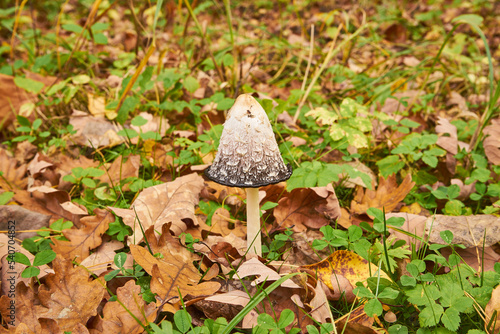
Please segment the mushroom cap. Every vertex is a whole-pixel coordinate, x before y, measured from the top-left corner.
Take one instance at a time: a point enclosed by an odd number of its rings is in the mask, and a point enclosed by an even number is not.
[[[217,183],[233,187],[253,188],[281,182],[286,180],[292,175],[292,169],[290,165],[286,166],[282,158],[268,117],[261,105],[250,94],[243,94],[238,97],[229,111],[220,140],[218,151],[212,165],[205,170],[205,175],[211,180]]]

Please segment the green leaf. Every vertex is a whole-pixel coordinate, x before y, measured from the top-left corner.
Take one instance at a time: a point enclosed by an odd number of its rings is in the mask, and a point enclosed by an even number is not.
[[[16,252],[14,256],[14,260],[15,262],[23,264],[27,266],[31,266],[31,263],[27,256],[19,252]]]
[[[127,128],[124,128],[117,132],[117,133],[119,136],[123,136],[131,139],[136,137],[140,135],[135,131],[135,130]]]
[[[405,326],[399,325],[401,324],[395,324],[397,325],[393,325],[388,328],[388,334],[408,334],[408,328]]]
[[[192,319],[189,313],[185,310],[178,310],[174,315],[174,322],[178,330],[182,332],[182,333],[186,333],[191,327],[191,323]]]
[[[82,184],[83,184],[88,187],[90,188],[94,188],[98,185],[96,183],[93,179],[87,178],[86,177],[81,180]]]
[[[31,125],[30,121],[26,117],[19,115],[17,115],[16,118],[20,125],[27,127],[30,129],[31,129]]]
[[[422,161],[432,168],[436,168],[438,163],[438,159],[434,156],[428,156],[424,155],[422,158]]]
[[[454,237],[452,232],[448,230],[445,230],[440,232],[440,236],[443,241],[448,244],[451,244],[453,240],[453,236]]]
[[[387,287],[378,295],[378,299],[379,298],[396,299],[398,297],[399,293],[400,292],[389,287]]]
[[[25,278],[29,278],[38,276],[40,273],[40,269],[36,267],[30,266],[29,266],[21,273],[21,277]]]
[[[42,120],[40,119],[35,119],[33,123],[32,124],[32,128],[33,130],[37,130],[41,125],[42,124]]]
[[[140,127],[148,123],[148,120],[139,115],[135,117],[134,117],[131,122],[131,125],[135,126]]]
[[[394,174],[400,171],[405,165],[405,164],[398,155],[391,155],[378,161],[376,164],[379,168],[380,172],[384,178],[392,174]]]
[[[369,300],[364,306],[364,311],[369,317],[373,317],[374,315],[379,316],[383,313],[383,309],[382,305],[379,300],[374,298],[374,299]]]
[[[40,93],[44,86],[44,84],[38,81],[36,81],[32,79],[20,77],[15,77],[14,79],[14,83],[19,87],[29,92],[36,94]]]
[[[402,285],[404,286],[408,286],[415,287],[416,283],[416,279],[412,277],[406,276],[408,275],[402,275],[400,279]]]
[[[419,313],[419,321],[421,326],[423,327],[427,327],[434,326],[438,324],[440,320],[444,310],[442,306],[433,301]]]
[[[291,324],[294,320],[295,318],[295,314],[290,309],[286,309],[282,311],[278,322],[278,327],[280,328],[284,328]]]
[[[194,93],[200,86],[199,82],[194,77],[190,76],[189,76],[184,79],[183,83],[184,89],[185,87],[190,93]]]
[[[114,257],[114,262],[118,268],[123,268],[125,264],[127,258],[127,254],[123,252],[119,252],[121,253],[117,253]]]
[[[5,192],[1,194],[0,195],[0,205],[5,205],[10,202],[10,201],[13,197],[16,194],[13,192]]]
[[[83,30],[84,29],[80,26],[76,24],[71,24],[72,23],[68,24],[63,24],[62,27],[65,30],[76,33],[76,34],[80,34]]]
[[[35,257],[33,261],[33,266],[39,266],[47,264],[51,262],[56,258],[57,254],[52,250],[43,250],[35,255]]]
[[[435,302],[433,301],[441,296],[440,292],[435,285],[426,285],[418,284],[414,289],[408,290],[404,293],[408,296],[408,300],[412,303],[416,305],[428,305]]]
[[[478,26],[482,24],[483,20],[484,19],[480,16],[475,14],[464,14],[452,19],[451,23],[465,23]]]
[[[448,308],[444,313],[442,316],[441,320],[445,327],[450,330],[452,331],[456,331],[457,330],[459,326],[461,321],[459,312],[456,309],[452,308]]]

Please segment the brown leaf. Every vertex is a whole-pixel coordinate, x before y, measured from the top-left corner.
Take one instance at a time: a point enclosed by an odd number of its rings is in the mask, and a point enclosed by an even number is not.
[[[351,203],[351,212],[357,214],[365,214],[369,208],[377,208],[382,210],[384,207],[386,213],[391,212],[406,196],[411,190],[416,183],[411,181],[411,174],[408,174],[398,187],[395,174],[393,174],[386,179],[379,177],[379,185],[376,190],[374,190],[358,188],[358,190],[355,197]]]
[[[340,215],[340,207],[332,185],[330,183],[327,187],[305,188],[299,188],[295,189],[285,197],[280,200],[278,205],[274,210],[274,215],[280,227],[293,227],[293,230],[297,232],[305,231],[307,227],[317,229],[328,224],[331,219],[337,219]]]
[[[0,73],[0,128],[2,129],[10,124],[15,120],[16,116],[19,112],[22,105],[28,102],[36,102],[36,97],[34,94],[26,92],[25,90],[17,86],[14,82],[14,77]],[[25,74],[27,77],[40,82],[48,86],[55,82],[56,78],[52,77],[44,77],[38,74],[29,72]],[[32,122],[34,119],[34,114],[28,115],[22,115],[28,117]]]
[[[453,239],[452,243],[457,244],[461,244],[467,247],[483,246],[483,238],[485,248],[494,244],[500,241],[500,218],[492,215],[449,216],[441,215],[434,215],[426,219],[426,231],[429,235],[429,242],[441,244],[446,244],[442,239],[440,235],[440,231],[450,230],[453,234]]]
[[[152,276],[150,287],[153,293],[157,293],[160,299],[164,301],[167,307],[166,311],[174,312],[178,309],[179,293],[183,298],[188,294],[194,297],[196,296],[211,295],[220,289],[220,283],[214,282],[209,282],[197,283],[201,280],[201,275],[191,262],[185,261],[185,259],[179,258],[169,254],[162,259],[154,257],[144,248],[135,245],[130,246],[131,253],[134,259],[146,272]]]
[[[234,290],[229,292],[208,297],[195,303],[196,307],[203,311],[206,316],[211,319],[216,319],[220,317],[223,317],[230,321],[232,319],[247,305],[250,300],[250,296],[246,292],[238,290]]]
[[[170,231],[171,223],[167,223],[162,226],[162,231],[157,239],[156,232],[151,225],[145,232],[145,235],[153,254],[162,254],[165,258],[169,256],[173,256],[177,259],[181,259],[188,262],[191,262],[199,260],[199,257],[195,254],[189,251],[186,247],[182,245],[179,238],[171,235]]]
[[[31,211],[16,205],[2,205],[0,208],[0,230],[5,231],[9,230],[15,232],[15,236],[22,240],[38,235],[34,230],[49,226],[50,216]],[[25,230],[30,230],[33,232],[21,232]]]
[[[500,329],[500,285],[498,285],[493,291],[490,300],[486,306],[485,311],[487,318],[485,322],[485,327],[490,322],[494,312],[496,311],[497,313],[496,318],[496,324],[492,330],[491,333],[497,333]],[[495,323],[495,319],[494,318],[492,323]]]
[[[482,271],[484,266],[484,271],[494,271],[494,264],[500,261],[500,255],[491,247],[485,247],[483,256],[483,247],[470,247],[465,249],[456,248],[456,253],[472,268],[480,272]],[[447,247],[440,250],[441,254],[446,258],[453,252]]]
[[[27,330],[24,333],[30,333],[28,330],[37,333],[40,331],[40,325],[38,321],[38,315],[35,307],[39,302],[38,298],[34,293],[32,289],[27,287],[23,282],[19,282],[15,288],[15,319],[11,318],[10,310],[7,306],[11,305],[11,301],[6,294],[0,297],[0,313],[2,314],[2,318],[8,323],[10,328],[12,328],[11,321],[15,321],[16,326]],[[22,323],[25,326],[21,326]]]
[[[108,266],[110,266],[114,269],[118,269],[114,263],[115,251],[124,247],[123,243],[117,240],[113,240],[111,241],[105,242],[100,246],[89,256],[84,259],[80,264],[81,266],[86,268],[90,270],[93,274],[99,275],[107,270]],[[133,262],[131,257],[127,257],[126,262],[123,267],[130,270],[133,266]]]
[[[114,146],[122,143],[125,139],[124,137],[118,136],[117,132],[120,130],[118,126],[107,119],[103,117],[96,117],[81,111],[77,111],[75,110],[71,116],[69,122],[74,128],[76,132],[72,137],[75,143],[84,146],[91,147]]]
[[[26,174],[27,169],[26,165],[22,165],[18,166],[18,162],[15,158],[8,156],[5,150],[0,149],[0,171],[4,173],[0,179],[0,188],[7,191],[14,191],[20,189],[25,189],[27,185],[28,181]],[[0,78],[2,76],[0,73]]]
[[[323,282],[319,280],[314,290],[316,295],[311,299],[310,303],[312,310],[310,314],[314,319],[320,323],[324,323],[328,322],[332,320],[332,314],[330,310],[330,305],[328,301],[325,293],[325,289],[329,289]]]
[[[404,225],[398,228],[405,231],[413,234],[424,239],[426,220],[427,222],[427,217],[419,215],[408,213],[402,213],[390,213],[386,214],[386,218],[388,219],[392,217],[402,217],[406,219]],[[392,236],[399,240],[405,240],[407,245],[415,244],[416,249],[420,249],[421,241],[413,237],[401,232],[395,230],[392,226],[388,225],[389,230]]]
[[[252,287],[265,281],[275,281],[281,278],[281,275],[272,269],[269,268],[258,260],[257,258],[253,258],[243,263],[238,269],[237,272],[238,277],[243,278],[249,276],[259,276],[252,283]],[[290,279],[288,279],[279,286],[290,288],[302,288],[295,283]]]
[[[113,161],[107,172],[100,177],[100,181],[104,183],[108,183],[110,185],[119,185],[121,180],[131,177],[138,177],[139,169],[141,164],[139,155],[133,155],[128,157],[127,161],[124,161],[123,156],[121,156]]]
[[[44,284],[40,286],[38,293],[41,305],[35,306],[38,318],[47,318],[56,320],[59,326],[63,330],[71,330],[78,324],[86,324],[89,318],[97,314],[97,308],[103,298],[105,290],[103,281],[89,279],[89,273],[84,269],[80,267],[74,267],[70,260],[65,260],[58,256],[53,262],[53,266],[55,273],[47,276]]]
[[[201,197],[210,200],[220,203],[224,202],[225,203],[231,206],[241,206],[246,195],[244,189],[236,187],[230,187],[218,184],[212,181],[205,181],[206,186],[202,189],[201,193]]]
[[[63,234],[69,241],[54,239],[52,248],[55,252],[68,259],[74,259],[79,263],[90,255],[90,250],[97,248],[102,242],[101,236],[106,232],[109,227],[109,224],[115,220],[112,214],[105,210],[99,209],[95,209],[96,216],[89,216],[81,219],[82,228],[78,229],[74,227],[71,229],[63,231]]]
[[[483,131],[484,135],[488,135],[483,142],[483,146],[487,157],[490,162],[496,165],[500,165],[500,118],[491,120],[491,125],[485,127]]]
[[[132,280],[127,282],[124,286],[117,289],[117,297],[118,301],[108,301],[105,305],[103,311],[103,319],[100,318],[95,328],[102,333],[123,333],[138,334],[144,332],[144,327],[155,320],[158,310],[155,303],[146,304],[140,294],[142,289]]]
[[[236,236],[242,238],[246,238],[246,227],[238,220],[234,221],[230,218],[230,214],[228,210],[220,206],[214,213],[211,220],[211,224],[208,230],[212,233],[218,234],[222,236],[226,236],[232,233]]]
[[[203,178],[197,174],[193,173],[185,176],[179,177],[174,181],[151,187],[144,189],[137,197],[132,205],[132,209],[109,208],[117,215],[123,218],[124,223],[132,228],[134,232],[133,236],[128,239],[133,243],[138,245],[143,239],[140,223],[142,225],[142,229],[146,230],[151,226],[160,231],[163,225],[172,221],[171,231],[177,236],[186,231],[189,225],[199,226],[195,213],[195,206],[199,200],[198,196],[203,186]],[[136,216],[137,215],[139,221],[137,221]]]
[[[442,117],[438,117],[438,124],[435,129],[436,133],[442,135],[438,137],[437,145],[441,147],[450,153],[456,155],[458,151],[458,145],[457,128],[452,124],[447,119]],[[444,136],[444,134],[448,134],[450,136]]]

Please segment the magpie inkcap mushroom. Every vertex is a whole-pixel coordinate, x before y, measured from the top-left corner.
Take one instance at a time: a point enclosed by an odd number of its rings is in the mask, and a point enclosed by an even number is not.
[[[250,94],[243,94],[238,97],[232,107],[228,112],[227,117],[221,137],[218,151],[212,165],[205,170],[205,175],[212,181],[228,186],[246,188],[247,198],[247,244],[248,252],[261,256],[260,213],[258,187],[281,182],[289,179],[292,173],[291,165],[285,165],[280,153],[269,119],[261,105]]]

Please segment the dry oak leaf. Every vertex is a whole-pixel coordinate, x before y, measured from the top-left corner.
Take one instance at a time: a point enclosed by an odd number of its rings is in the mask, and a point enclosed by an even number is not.
[[[240,265],[237,271],[238,278],[243,278],[249,276],[259,276],[251,283],[253,287],[254,286],[263,282],[274,281],[281,279],[281,275],[274,270],[261,263],[257,258],[253,258]],[[299,289],[302,288],[290,279],[288,279],[279,285],[286,288]]]
[[[352,287],[350,289],[355,286],[357,282],[361,282],[366,283],[366,280],[373,275],[377,275],[378,268],[355,253],[345,250],[338,250],[333,253],[327,258],[315,264],[301,266],[299,270],[310,271],[328,287],[335,293],[339,290],[337,282],[341,282],[341,286],[349,288],[345,283],[343,279],[338,279],[334,276],[340,275],[347,279]],[[384,272],[380,271],[380,276],[384,278],[389,278]],[[346,293],[350,291],[347,289]]]
[[[212,181],[206,181],[204,187],[201,192],[201,197],[210,200],[220,203],[224,202],[225,203],[231,206],[241,206],[246,195],[244,189],[236,187],[230,187],[218,184]]]
[[[284,228],[289,227],[293,227],[294,232],[302,232],[309,228],[318,229],[323,226],[328,225],[330,221],[340,216],[340,208],[339,203],[332,185],[330,184],[325,187],[303,188],[299,188],[295,189],[285,197],[278,202],[278,206],[274,210],[274,215],[279,226]]]
[[[0,205],[0,230],[5,231],[14,229],[16,238],[23,240],[38,235],[34,230],[49,226],[50,216],[28,210],[18,205]],[[22,232],[22,231],[32,230],[34,232]],[[15,225],[11,225],[13,221]]]
[[[110,223],[114,222],[115,218],[110,212],[100,209],[95,209],[94,212],[97,215],[85,217],[80,220],[82,227],[78,229],[74,227],[71,229],[63,231],[63,234],[69,241],[54,239],[52,249],[57,253],[67,259],[74,259],[79,263],[89,256],[91,250],[95,249],[102,244],[102,240],[101,236],[107,231]]]
[[[117,240],[113,240],[108,242],[105,242],[101,245],[89,256],[83,260],[80,264],[81,266],[86,268],[96,275],[99,275],[104,272],[108,270],[108,266],[110,266],[114,269],[119,269],[114,263],[114,258],[116,254],[116,250],[123,248],[123,243]],[[131,257],[127,257],[127,259],[123,267],[126,269],[133,269],[133,262]]]
[[[365,214],[369,208],[377,208],[382,210],[384,207],[386,213],[391,212],[406,196],[411,190],[416,183],[411,181],[411,176],[409,173],[398,187],[395,174],[392,174],[386,179],[379,177],[379,185],[376,190],[365,189],[364,191],[360,186],[351,204],[351,212],[357,214]]]
[[[184,176],[179,177],[173,181],[144,189],[137,197],[130,209],[110,208],[115,214],[123,219],[124,223],[132,228],[134,235],[128,239],[131,243],[136,244],[140,243],[143,239],[141,227],[145,230],[152,226],[157,230],[161,230],[162,226],[167,223],[172,222],[171,230],[176,237],[188,229],[188,225],[199,226],[195,213],[195,207],[198,203],[199,199],[199,194],[204,184],[203,178],[195,173]]]
[[[156,236],[158,233],[154,230],[153,226],[149,227],[144,233],[151,249],[153,254],[162,254],[166,258],[169,256],[173,256],[178,259],[182,259],[187,262],[191,262],[199,260],[199,256],[192,252],[182,245],[180,239],[171,235],[170,231],[171,223],[167,223],[162,226],[162,231],[160,235]]]
[[[91,147],[114,146],[121,143],[126,139],[123,137],[118,135],[119,127],[115,124],[103,117],[97,117],[81,111],[74,110],[72,115],[70,117],[69,123],[73,126],[76,133],[72,136],[74,143],[84,146]]]
[[[491,333],[498,333],[499,330],[500,332],[500,285],[498,285],[493,291],[490,300],[486,306],[485,311],[486,317],[487,315],[487,320],[485,323],[485,327],[486,327],[494,313],[495,311],[497,312],[496,319],[495,319],[494,318],[492,323],[495,323],[495,320],[496,320],[496,324],[494,328],[492,329]],[[487,330],[487,328],[484,329]]]
[[[208,228],[211,233],[214,233],[222,236],[226,236],[232,233],[236,236],[242,238],[246,238],[246,228],[241,221],[237,220],[233,222],[233,219],[231,219],[230,214],[228,210],[220,206],[214,213],[211,220],[211,224]],[[233,226],[233,228],[229,228],[230,222]]]
[[[440,231],[450,230],[453,234],[453,239],[452,243],[457,244],[461,244],[467,247],[483,246],[483,240],[485,247],[491,246],[500,241],[500,218],[493,215],[448,216],[443,215],[434,215],[426,219],[426,233],[429,234],[429,243],[447,244],[442,239],[440,235]]]
[[[15,320],[16,327],[21,327],[20,324],[22,324],[33,332],[39,332],[36,330],[40,329],[37,313],[34,305],[39,304],[39,300],[32,289],[27,287],[24,282],[19,282],[15,288],[16,297],[15,302],[15,319],[11,319],[11,310],[7,308],[11,303],[11,301],[6,294],[0,297],[0,312],[4,320],[9,323],[10,329],[14,326],[10,326],[11,321]]]
[[[500,165],[500,118],[491,120],[491,125],[485,127],[483,131],[484,135],[490,135],[484,139],[483,144],[484,149],[487,157],[490,162],[496,165]]]
[[[206,282],[198,283],[202,276],[192,263],[183,258],[169,254],[168,248],[164,250],[164,259],[153,257],[150,252],[144,248],[136,245],[130,245],[131,253],[134,259],[146,272],[152,276],[150,287],[152,292],[158,294],[158,297],[165,303],[163,311],[174,312],[178,309],[179,295],[183,298],[188,294],[194,297],[211,295],[220,289],[220,283],[216,282]]]
[[[97,309],[103,298],[105,291],[105,282],[98,280],[93,280],[89,278],[89,274],[84,268],[78,267],[74,267],[71,261],[58,256],[52,263],[55,274],[49,274],[45,280],[45,284],[41,285],[38,292],[38,296],[41,305],[35,305],[36,314],[38,318],[47,318],[56,320],[60,328],[65,331],[71,331],[79,324],[86,324],[90,317],[97,315]]]
[[[133,155],[128,157],[128,158],[125,162],[122,155],[117,159],[114,160],[107,170],[107,173],[103,174],[100,178],[101,182],[115,185],[119,185],[121,180],[131,177],[138,177],[139,169],[141,164],[139,155]]]
[[[144,327],[155,320],[158,310],[155,303],[146,304],[140,294],[141,290],[140,286],[136,285],[134,280],[130,280],[122,287],[118,288],[116,293],[118,301],[109,301],[104,305],[103,312],[103,318],[99,318],[98,322],[94,328],[102,334],[113,333],[121,333],[138,334],[144,332]]]
[[[25,165],[21,165],[18,167],[18,162],[15,158],[8,156],[6,150],[0,149],[0,171],[4,173],[0,179],[0,188],[6,191],[14,191],[20,189],[25,189],[28,183],[28,180],[26,176],[27,166]]]

